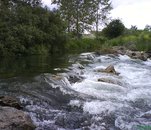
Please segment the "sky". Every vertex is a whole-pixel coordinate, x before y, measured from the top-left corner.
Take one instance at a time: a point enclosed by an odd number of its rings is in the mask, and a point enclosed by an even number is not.
[[[151,10],[151,0],[112,0],[113,8],[114,8],[111,12],[111,17],[114,18],[120,18],[123,22],[126,27],[129,28],[132,26],[130,25],[135,25],[140,29],[144,29],[145,25],[151,25],[151,16],[150,18]]]
[[[133,26],[135,25],[140,29],[144,29],[145,25],[151,25],[151,16],[150,18],[151,12],[151,0],[111,0],[112,2],[113,10],[111,12],[111,18],[119,18],[124,24],[127,28],[130,28],[132,24]],[[49,5],[47,6],[51,7],[51,0],[42,0],[44,4]]]

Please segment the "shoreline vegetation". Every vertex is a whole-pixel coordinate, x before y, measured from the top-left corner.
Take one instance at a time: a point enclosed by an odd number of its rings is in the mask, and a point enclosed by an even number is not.
[[[129,30],[125,27],[121,20],[118,19],[110,20],[110,22],[106,23],[109,11],[112,9],[111,4],[109,0],[103,3],[99,3],[106,9],[102,14],[98,14],[98,11],[104,10],[100,8],[96,13],[94,10],[98,9],[96,2],[91,8],[90,3],[86,3],[82,6],[83,3],[67,3],[69,4],[73,4],[73,12],[71,12],[69,8],[63,8],[67,4],[64,0],[53,3],[56,4],[61,8],[57,9],[51,10],[47,7],[43,7],[40,0],[32,1],[28,0],[22,1],[17,1],[7,0],[5,1],[1,1],[0,8],[1,6],[0,21],[0,56],[3,57],[17,56],[34,55],[50,55],[58,53],[62,54],[65,53],[81,52],[92,51],[99,51],[107,53],[114,46],[124,46],[129,49],[141,51],[151,51],[151,26],[147,25],[143,30],[139,30],[136,26],[132,26]],[[82,12],[81,17],[78,14],[79,12],[75,9],[79,7],[79,10],[91,10],[91,13],[96,15],[96,17],[93,17],[85,12]],[[90,34],[84,34],[85,30],[89,29],[91,30],[90,25],[96,26],[95,32],[90,30]],[[97,22],[106,24],[103,30],[99,31],[98,28],[99,24]],[[81,23],[84,17],[88,17],[89,20]],[[73,21],[69,21],[69,16],[73,17]],[[102,17],[104,17],[104,21],[100,21]],[[78,7],[74,5],[74,4],[78,4]],[[78,16],[74,17],[76,13]],[[71,14],[66,13],[69,11]]]

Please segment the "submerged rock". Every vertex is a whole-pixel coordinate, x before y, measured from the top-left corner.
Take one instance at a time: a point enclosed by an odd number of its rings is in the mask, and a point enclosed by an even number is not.
[[[75,68],[82,69],[84,69],[84,66],[79,63],[78,63],[71,65]]]
[[[84,53],[80,54],[79,58],[83,60],[86,60],[93,61],[95,57],[95,53],[89,52],[91,53]]]
[[[100,82],[104,82],[118,85],[122,86],[122,83],[116,80],[111,79],[107,78],[99,78],[98,81]]]
[[[30,117],[22,111],[20,110],[15,109],[17,108],[7,107],[1,107],[0,105],[0,130],[35,130],[35,126],[34,126]]]
[[[18,100],[14,98],[9,96],[0,96],[0,106],[6,106],[13,107],[17,109],[22,109],[22,107],[18,101],[16,101]]]
[[[80,75],[70,74],[68,78],[68,79],[70,83],[74,83],[82,81],[83,77],[79,76]]]
[[[146,118],[151,119],[151,111],[149,111],[141,115],[142,118]]]
[[[77,129],[83,127],[83,128],[87,128],[90,124],[91,117],[90,115],[76,112],[72,112],[70,113],[66,113],[68,114],[58,116],[56,119],[56,120],[55,124],[67,129]]]
[[[54,80],[60,80],[64,78],[60,75],[53,75],[50,77]]]

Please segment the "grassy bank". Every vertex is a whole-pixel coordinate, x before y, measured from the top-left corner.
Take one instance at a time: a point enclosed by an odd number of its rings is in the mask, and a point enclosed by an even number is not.
[[[72,39],[68,40],[68,41],[65,46],[65,49],[69,52],[81,52],[90,51],[94,51],[100,49],[101,49],[101,45],[103,42],[99,40],[95,39],[87,38],[83,38],[81,39]]]
[[[91,51],[95,51],[99,50],[104,51],[109,49],[113,47],[114,46],[124,46],[128,48],[129,49],[143,51],[151,51],[151,33],[149,32],[141,31],[143,32],[136,32],[132,34],[124,34],[118,37],[112,39],[108,39],[102,36],[97,39],[86,38],[78,39],[71,39],[66,43],[65,48],[68,52],[74,52]]]
[[[151,49],[151,33],[149,32],[141,31],[143,32],[137,32],[132,34],[128,34],[122,35],[116,38],[108,40],[106,40],[102,46],[102,48],[109,48],[113,46],[125,46],[130,49],[142,51],[150,51]]]
[[[151,33],[149,32],[141,31],[143,32],[138,32],[130,34],[124,34],[118,37],[111,39],[106,38],[100,35],[98,39],[92,38],[83,38],[79,39],[73,38],[68,38],[66,39],[66,43],[55,45],[54,46],[46,44],[38,44],[33,46],[28,49],[24,49],[24,48],[16,50],[15,50],[15,54],[22,54],[20,51],[23,52],[28,55],[46,55],[51,54],[51,49],[55,54],[58,53],[72,53],[76,52],[77,53],[91,51],[107,51],[114,46],[124,46],[132,50],[147,51],[151,51]],[[12,56],[14,53],[10,53],[13,52],[14,52],[14,50],[9,52],[8,48],[6,51],[1,45],[0,48],[1,53],[7,53],[4,55],[8,56]],[[13,49],[13,47],[10,48]]]

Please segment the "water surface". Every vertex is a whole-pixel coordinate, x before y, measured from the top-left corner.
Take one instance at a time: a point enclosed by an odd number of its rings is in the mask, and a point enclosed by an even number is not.
[[[21,101],[25,111],[29,113],[34,122],[37,126],[37,130],[138,130],[142,128],[150,128],[151,122],[151,60],[143,61],[136,59],[135,60],[125,55],[100,55],[93,53],[84,53],[77,55],[70,55],[50,57],[30,57],[7,60],[2,60],[0,64],[0,95],[10,95],[15,96]],[[110,65],[114,65],[116,71],[120,73],[118,76],[116,75],[98,72],[99,69],[103,69]],[[114,83],[99,82],[98,78],[105,78],[114,81]]]

